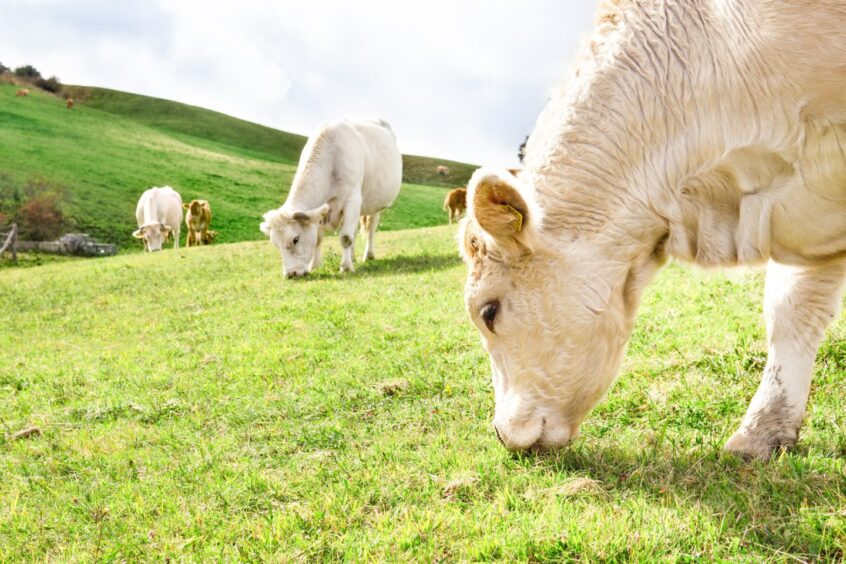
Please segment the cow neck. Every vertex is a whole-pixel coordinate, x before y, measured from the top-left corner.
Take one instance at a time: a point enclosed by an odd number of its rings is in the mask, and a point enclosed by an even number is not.
[[[759,126],[776,120],[760,119],[770,84],[759,85],[760,90],[733,96],[740,76],[736,68],[755,74],[764,64],[752,58],[725,61],[713,56],[745,41],[743,34],[732,36],[729,43],[713,28],[714,14],[704,14],[701,6],[666,7],[662,22],[622,10],[604,23],[590,43],[567,90],[555,95],[541,115],[527,147],[526,172],[544,216],[544,230],[563,240],[575,240],[597,232],[616,249],[653,246],[666,237],[670,226],[664,210],[671,209],[685,181],[711,170],[727,152],[773,134]],[[726,115],[738,116],[736,120],[726,125]]]

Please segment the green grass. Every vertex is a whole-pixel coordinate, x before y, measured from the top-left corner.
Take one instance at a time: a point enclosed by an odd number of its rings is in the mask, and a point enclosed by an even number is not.
[[[0,270],[0,561],[323,560],[460,561],[639,561],[843,559],[846,540],[846,381],[846,323],[839,321],[830,331],[819,355],[809,413],[798,448],[767,464],[746,464],[721,454],[721,445],[738,423],[761,375],[766,349],[760,311],[761,275],[749,274],[732,281],[668,266],[647,292],[620,381],[583,425],[581,437],[564,452],[515,456],[501,448],[489,426],[494,407],[487,358],[461,304],[465,270],[456,257],[453,228],[442,227],[380,234],[377,260],[346,276],[338,275],[339,249],[332,239],[325,266],[306,281],[282,281],[277,252],[264,241]],[[13,441],[11,434],[32,424],[43,434]]]
[[[187,202],[196,197],[210,200],[213,211],[213,228],[219,232],[218,243],[262,239],[258,226],[262,213],[280,205],[287,194],[305,138],[184,104],[104,89],[71,87],[71,93],[81,99],[72,112],[67,110],[62,99],[33,88],[29,98],[16,98],[16,85],[0,84],[0,171],[20,183],[34,176],[67,186],[69,198],[65,211],[76,228],[107,242],[119,242],[125,249],[140,250],[142,246],[130,236],[135,227],[135,207],[141,192],[153,185],[172,185]],[[386,230],[446,223],[447,216],[440,210],[446,187],[466,181],[474,166],[420,157],[406,156],[405,183],[393,210],[389,211],[383,226]],[[449,163],[452,174],[448,179],[439,178],[434,171],[440,162]],[[435,207],[414,212],[422,200]]]

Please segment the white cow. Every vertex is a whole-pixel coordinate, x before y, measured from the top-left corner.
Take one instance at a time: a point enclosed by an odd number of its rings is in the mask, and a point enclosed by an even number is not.
[[[139,229],[134,232],[133,236],[143,240],[147,251],[160,251],[168,236],[173,234],[175,250],[179,248],[179,236],[182,219],[182,200],[180,195],[169,186],[150,188],[143,193],[136,207],[136,217]]]
[[[589,411],[604,396],[618,373],[642,291],[669,256],[706,266],[769,263],[765,299],[769,354],[761,383],[738,430],[725,447],[747,458],[767,458],[778,447],[794,444],[804,415],[816,351],[827,326],[837,315],[846,269],[846,3],[837,1],[697,0],[614,0],[600,7],[597,28],[568,87],[550,100],[529,140],[524,170],[518,180],[505,171],[479,170],[471,179],[460,247],[470,270],[464,301],[491,357],[496,404],[494,427],[508,449],[563,445],[572,439]]]
[[[260,227],[281,253],[283,274],[290,278],[307,274],[321,264],[320,246],[324,229],[340,229],[340,240],[343,251],[341,272],[353,271],[353,248],[356,230],[360,217],[362,229],[368,235],[364,260],[374,258],[374,238],[379,222],[380,212],[392,204],[399,192],[402,175],[402,160],[393,131],[385,120],[341,120],[322,124],[309,139],[303,150],[288,198],[280,208],[267,212]]]

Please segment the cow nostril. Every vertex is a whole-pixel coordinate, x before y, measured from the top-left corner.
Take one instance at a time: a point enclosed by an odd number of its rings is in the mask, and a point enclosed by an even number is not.
[[[500,443],[504,446],[505,446],[505,443],[502,437],[498,428],[494,424],[494,428],[496,436]]]

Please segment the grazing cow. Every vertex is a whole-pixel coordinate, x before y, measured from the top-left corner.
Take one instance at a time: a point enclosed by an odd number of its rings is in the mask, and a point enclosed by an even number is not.
[[[143,193],[136,207],[136,217],[139,228],[133,234],[134,238],[142,239],[147,251],[160,251],[164,242],[172,235],[175,249],[179,249],[179,235],[182,218],[182,199],[178,193],[168,186],[150,188]]]
[[[762,381],[737,432],[727,442],[726,449],[745,458],[767,459],[775,449],[794,444],[806,409],[815,354],[827,326],[837,316],[846,268],[846,7],[841,1],[642,0],[606,2],[600,9],[597,28],[567,89],[554,95],[540,116],[529,141],[521,177],[482,168],[471,179],[460,247],[470,271],[465,291],[466,307],[491,358],[496,407],[493,423],[500,440],[510,449],[565,446],[617,376],[643,290],[669,256],[705,266],[769,263],[764,302],[769,351]]]
[[[374,239],[380,212],[392,204],[399,192],[402,175],[402,160],[395,136],[389,124],[383,120],[341,120],[322,124],[305,144],[287,201],[279,208],[266,213],[260,227],[281,253],[283,274],[289,278],[307,274],[321,263],[320,247],[324,229],[339,229],[342,251],[341,272],[353,271],[353,246],[359,217],[363,218],[362,227],[368,231],[364,260],[374,258]]]
[[[438,165],[436,171],[437,169],[437,174],[441,176],[448,176],[449,174],[449,168],[446,166],[442,165]]]
[[[16,95],[18,97],[25,97],[29,95],[30,91],[26,88],[22,88],[22,89],[17,90]]]
[[[196,200],[196,199],[187,204],[182,205],[186,211],[185,218],[185,222],[188,229],[186,239],[186,247],[204,245],[208,237],[207,235],[212,217],[209,202],[205,200]]]
[[[72,110],[74,106],[74,101],[72,98],[68,98],[66,101],[66,105],[67,109]]]
[[[449,223],[452,224],[453,220],[459,220],[462,213],[466,208],[466,196],[467,192],[466,188],[460,187],[449,191],[444,199],[443,210],[448,212],[449,218]]]

